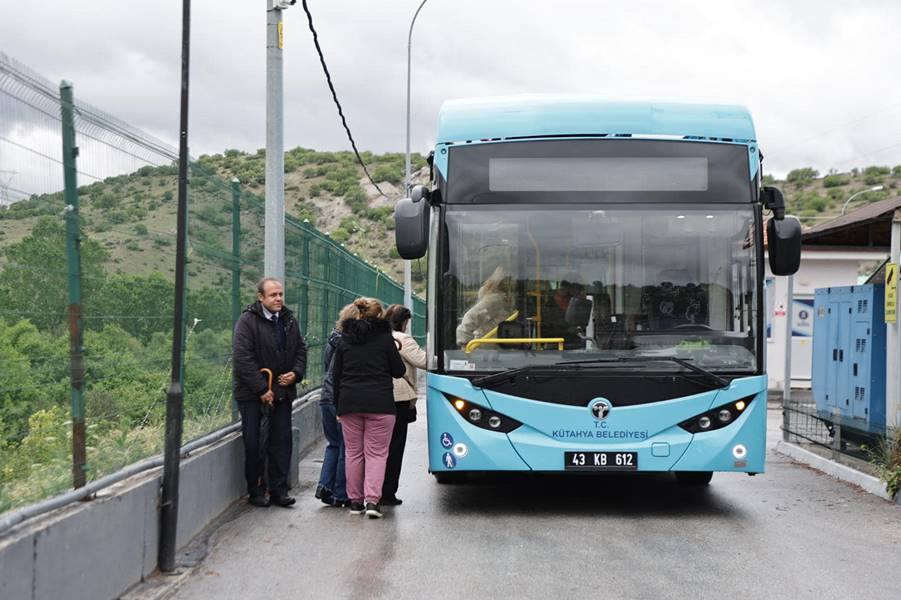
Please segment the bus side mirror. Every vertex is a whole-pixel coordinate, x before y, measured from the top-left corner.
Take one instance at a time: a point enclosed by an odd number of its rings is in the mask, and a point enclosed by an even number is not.
[[[426,253],[428,246],[428,240],[430,209],[428,202],[429,192],[423,185],[416,185],[411,191],[411,197],[399,200],[395,207],[395,236],[397,249],[400,256],[408,260],[422,258]]]
[[[795,274],[799,270],[801,255],[801,225],[797,218],[788,216],[781,219],[770,219],[767,224],[767,241],[769,256],[769,264],[771,272],[777,276],[786,276]]]

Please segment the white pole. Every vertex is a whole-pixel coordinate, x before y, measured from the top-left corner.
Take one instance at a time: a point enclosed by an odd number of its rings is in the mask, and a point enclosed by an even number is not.
[[[791,395],[791,371],[792,343],[793,339],[792,332],[793,308],[793,276],[787,276],[786,281],[785,338],[783,385],[783,406],[789,403]]]
[[[283,97],[282,9],[272,5],[274,1],[270,0],[267,12],[267,67],[266,100],[265,221],[264,240],[264,276],[275,277],[284,281],[284,240],[285,218],[284,187]]]
[[[886,323],[886,423],[888,427],[901,426],[901,372],[901,335],[899,335],[899,325],[896,311],[896,319],[894,323]],[[901,210],[896,210],[893,217],[891,233],[890,263],[898,264],[901,259]]]
[[[406,141],[405,164],[405,195],[409,198],[411,187],[411,161],[410,138],[411,103],[411,52],[413,27],[417,17],[427,0],[422,0],[411,21],[408,34],[407,63],[406,113]],[[413,311],[412,292],[411,260],[404,260],[404,304],[411,312]],[[413,320],[411,320],[409,333],[412,335]]]

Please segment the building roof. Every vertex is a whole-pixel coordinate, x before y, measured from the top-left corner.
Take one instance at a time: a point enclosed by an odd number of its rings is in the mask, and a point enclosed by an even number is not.
[[[670,136],[679,138],[742,142],[754,142],[756,138],[753,122],[747,109],[741,106],[642,102],[616,102],[589,96],[543,95],[516,96],[446,101],[440,109],[437,140],[441,143],[551,136]]]
[[[895,211],[901,209],[901,196],[896,196],[858,208],[844,215],[806,230],[802,233],[802,244],[807,245],[849,246],[866,247],[883,247],[887,249],[890,245],[891,224]]]

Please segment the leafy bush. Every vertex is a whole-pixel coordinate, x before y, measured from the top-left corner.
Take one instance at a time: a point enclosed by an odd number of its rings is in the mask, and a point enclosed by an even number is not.
[[[885,482],[888,493],[894,497],[901,489],[901,428],[891,428],[885,440],[881,440],[876,446],[866,448],[871,461],[875,465],[880,478]]]
[[[819,173],[817,170],[806,166],[805,168],[795,169],[791,171],[787,174],[786,180],[791,183],[799,184],[806,183],[818,177]]]
[[[134,225],[134,232],[138,235],[144,236],[148,234],[148,229],[146,225],[142,223],[141,223]]]
[[[824,178],[823,183],[824,187],[828,188],[832,188],[847,185],[849,182],[849,180],[842,176],[843,175],[833,174],[834,175],[829,175]]]
[[[351,234],[340,226],[330,233],[331,238],[337,243],[343,243],[347,242],[350,238]]]

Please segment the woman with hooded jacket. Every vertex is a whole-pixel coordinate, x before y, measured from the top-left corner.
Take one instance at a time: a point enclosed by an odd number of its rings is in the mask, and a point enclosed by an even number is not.
[[[359,318],[346,319],[341,323],[342,333],[333,361],[333,388],[336,405],[344,436],[346,482],[351,514],[365,513],[371,518],[382,517],[380,502],[386,464],[396,411],[393,392],[393,378],[404,376],[405,368],[387,322],[382,319],[383,310],[379,301],[369,298],[359,298],[353,303],[359,312]]]
[[[348,304],[340,311],[338,320],[326,343],[323,366],[325,371],[319,402],[322,418],[323,431],[327,442],[320,475],[320,479],[315,492],[315,497],[330,506],[342,507],[348,504],[345,475],[345,447],[340,423],[338,423],[333,388],[332,371],[331,367],[336,349],[341,338],[341,324],[345,319],[358,318],[359,311],[354,304]]]
[[[396,418],[389,449],[385,478],[382,490],[382,504],[395,506],[403,503],[396,495],[398,487],[407,435],[408,424],[416,419],[417,381],[417,369],[426,369],[426,353],[406,331],[412,315],[410,310],[402,305],[396,304],[388,307],[385,313],[385,320],[390,324],[393,337],[400,347],[399,352],[404,362],[406,371],[403,377],[394,379],[394,396],[396,411]]]

